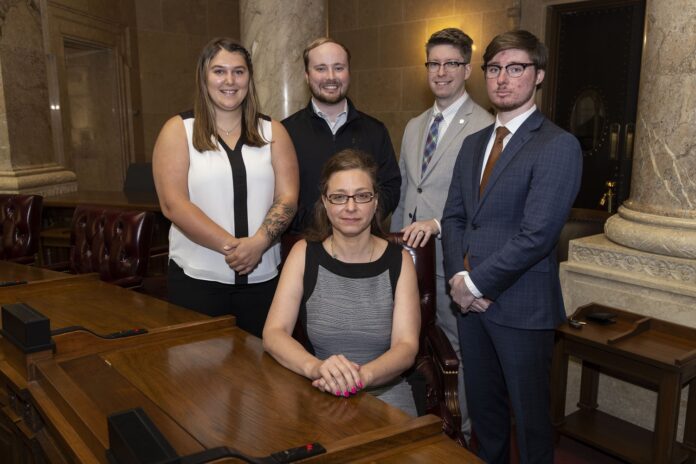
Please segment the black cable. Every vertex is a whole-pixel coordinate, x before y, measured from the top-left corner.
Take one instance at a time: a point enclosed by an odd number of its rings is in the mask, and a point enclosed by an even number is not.
[[[126,337],[148,333],[148,330],[144,328],[138,328],[119,331],[104,335],[95,332],[83,326],[70,326],[62,328],[52,330],[51,333],[52,336],[79,331],[85,331],[99,338],[106,339],[113,339]]]

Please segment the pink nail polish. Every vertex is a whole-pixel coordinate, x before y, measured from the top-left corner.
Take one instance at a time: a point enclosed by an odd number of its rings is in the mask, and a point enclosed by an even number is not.
[[[358,381],[357,386],[358,384],[358,387],[362,389],[363,387],[363,385],[361,381]]]
[[[354,394],[358,391],[357,390],[355,386],[351,388],[351,393]]]
[[[347,397],[345,398],[349,397],[349,393],[347,389],[344,393],[344,397]]]
[[[336,396],[341,396],[341,392],[340,391],[336,391]]]

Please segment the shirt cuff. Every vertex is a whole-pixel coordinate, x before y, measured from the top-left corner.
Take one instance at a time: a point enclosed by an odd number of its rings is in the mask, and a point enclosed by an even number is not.
[[[464,277],[465,283],[471,293],[477,298],[481,298],[484,296],[483,295],[474,284],[469,275],[469,271],[461,271],[456,274],[456,275],[460,275]]]
[[[436,238],[441,239],[442,229],[441,225],[439,220],[435,218],[431,219],[435,222],[438,228],[438,232],[436,236]]]

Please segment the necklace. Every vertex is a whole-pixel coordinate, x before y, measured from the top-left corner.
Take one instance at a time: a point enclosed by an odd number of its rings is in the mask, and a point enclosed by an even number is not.
[[[334,245],[333,236],[332,234],[330,238],[330,242],[331,254],[333,259],[338,259],[338,255],[337,254],[334,250]],[[374,244],[374,240],[370,236],[370,241],[371,245],[369,258],[368,262],[372,262],[373,254],[375,246]]]
[[[218,125],[216,124],[217,129],[225,133],[226,136],[230,136],[230,134],[238,128],[241,123],[241,117],[239,121],[232,129],[228,130],[222,128]]]

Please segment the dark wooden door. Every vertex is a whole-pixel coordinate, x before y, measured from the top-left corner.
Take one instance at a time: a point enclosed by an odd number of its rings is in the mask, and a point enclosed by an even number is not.
[[[612,213],[629,195],[644,23],[645,0],[595,0],[549,7],[547,42],[550,47],[550,61],[547,77],[549,81],[544,98],[544,107],[547,115],[557,124],[575,135],[581,143],[584,158],[582,185],[574,207],[607,210],[611,205]],[[608,182],[613,184],[611,198],[605,195],[609,189]]]

